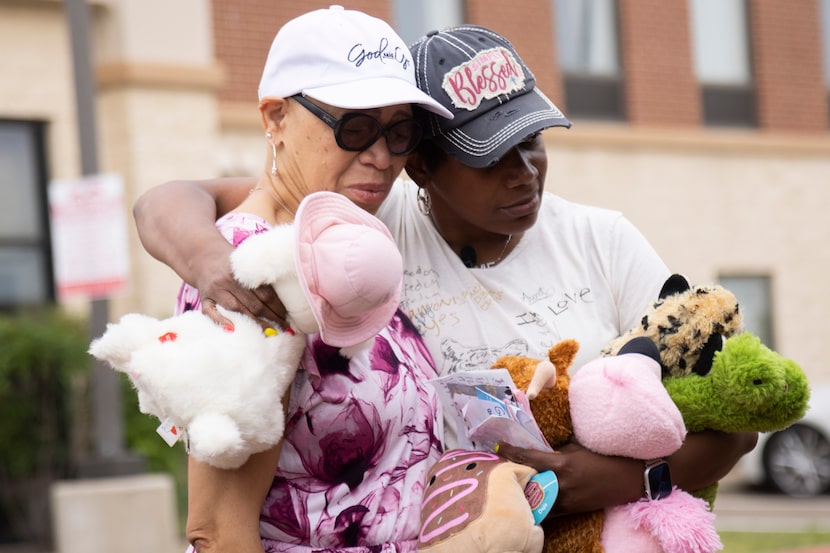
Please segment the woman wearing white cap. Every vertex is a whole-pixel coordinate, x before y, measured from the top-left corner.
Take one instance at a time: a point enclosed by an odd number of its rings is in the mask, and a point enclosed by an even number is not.
[[[647,241],[620,213],[576,204],[543,191],[547,167],[546,151],[538,132],[551,127],[571,124],[535,86],[535,79],[508,40],[482,27],[467,25],[428,34],[411,47],[419,86],[455,114],[451,121],[424,115],[425,139],[406,164],[414,183],[399,182],[376,214],[388,225],[403,255],[404,283],[402,305],[425,340],[442,373],[489,367],[500,354],[517,354],[543,358],[551,344],[570,337],[581,343],[578,365],[599,355],[601,347],[634,325],[658,292],[670,272]],[[502,445],[500,454],[539,469],[553,469],[560,477],[560,494],[553,511],[559,513],[582,512],[637,500],[643,493],[643,464],[596,455],[576,445],[551,455]],[[183,237],[155,225],[171,198],[201,202],[198,209],[188,210],[188,224],[207,230],[212,218],[250,190],[252,183],[247,178],[219,181],[169,183],[149,193],[137,204],[137,221],[147,234],[146,247],[188,279],[203,276],[198,264],[207,262],[196,236]],[[755,434],[732,435],[711,433],[689,435],[682,449],[671,458],[672,473],[679,487],[698,490],[722,477],[755,442]],[[256,317],[273,316],[260,301],[268,294],[239,292],[227,275],[203,284],[223,304]]]
[[[400,255],[387,228],[373,216],[421,138],[422,128],[413,116],[413,105],[447,117],[450,112],[416,87],[410,51],[387,23],[362,13],[336,7],[307,13],[285,24],[273,41],[259,88],[260,109],[268,154],[264,172],[239,204],[217,222],[226,249],[277,224],[292,224],[297,241],[298,274],[321,332],[308,336],[305,354],[286,402],[285,431],[280,446],[253,456],[239,469],[223,470],[189,458],[187,536],[194,550],[201,552],[305,552],[315,550],[351,552],[414,551],[425,472],[440,454],[441,430],[435,393],[425,380],[436,376],[436,369],[416,329],[398,308],[402,269]],[[215,299],[186,284],[179,293],[177,310],[215,310]],[[346,356],[340,347],[369,343],[371,348],[352,348]],[[283,408],[278,397],[274,409]]]

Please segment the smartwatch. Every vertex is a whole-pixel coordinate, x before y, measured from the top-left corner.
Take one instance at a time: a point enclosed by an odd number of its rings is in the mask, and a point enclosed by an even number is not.
[[[672,484],[669,464],[663,459],[656,459],[645,462],[644,478],[645,498],[649,500],[654,500],[666,498],[672,493]]]

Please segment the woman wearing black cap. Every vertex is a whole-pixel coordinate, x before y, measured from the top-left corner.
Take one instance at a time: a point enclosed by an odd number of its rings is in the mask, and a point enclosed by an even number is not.
[[[489,367],[499,355],[514,354],[543,358],[551,344],[573,337],[582,345],[575,367],[599,355],[600,348],[635,324],[657,293],[670,272],[647,241],[621,213],[572,203],[543,190],[548,162],[540,132],[546,128],[571,124],[536,86],[533,75],[507,40],[488,29],[467,25],[428,34],[411,47],[419,87],[455,114],[450,122],[422,113],[425,138],[405,166],[413,182],[399,181],[377,212],[396,239],[404,259],[403,309],[420,331],[442,374]],[[178,236],[165,224],[165,204],[189,205],[197,198],[202,209],[176,212],[191,225],[206,229],[216,215],[231,207],[253,187],[247,178],[219,181],[169,183],[147,193],[136,206],[136,217],[146,249],[189,279],[201,282],[221,305],[258,317],[266,312],[263,302],[279,309],[268,291],[242,291],[233,283],[228,270],[206,283],[200,267],[217,267],[219,259],[200,257],[206,246],[192,236]],[[643,466],[640,462],[599,456],[575,445],[553,454],[521,449],[502,444],[499,454],[539,469],[553,469],[560,478],[560,495],[555,513],[581,512],[636,500],[643,495]],[[674,483],[685,489],[699,489],[723,477],[754,444],[757,435],[691,434],[682,449],[670,459]],[[447,428],[447,447],[460,445],[453,428]]]

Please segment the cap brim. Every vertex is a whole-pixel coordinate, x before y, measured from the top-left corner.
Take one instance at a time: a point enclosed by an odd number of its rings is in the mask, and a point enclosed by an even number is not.
[[[368,109],[400,104],[416,104],[435,114],[448,119],[453,119],[453,114],[439,103],[413,85],[400,78],[370,78],[357,81],[322,87],[303,89],[302,93],[307,96],[333,106],[345,109]]]
[[[442,149],[465,165],[476,168],[486,167],[495,163],[512,148],[532,134],[551,127],[565,127],[570,128],[572,124],[552,102],[539,90],[535,88],[526,94],[511,97],[509,101],[496,106],[466,123],[450,130],[443,130],[434,136],[434,140]]]
[[[389,230],[380,220],[358,207],[345,197],[336,193],[324,191],[310,194],[301,202],[294,220],[296,236],[296,267],[301,286],[320,329],[320,336],[325,343],[335,347],[344,347],[356,345],[373,337],[388,324],[398,307],[402,288],[402,262]],[[330,267],[317,267],[313,253],[312,245],[318,236],[331,226],[339,224],[352,224],[363,225],[379,232],[390,241],[391,247],[398,256],[394,259],[386,259],[379,261],[388,264],[397,263],[394,268],[401,276],[394,291],[387,302],[358,316],[344,317],[335,312],[325,298],[321,296],[318,284],[320,278],[344,278],[344,275],[333,274]],[[371,257],[374,252],[366,251],[363,255]]]

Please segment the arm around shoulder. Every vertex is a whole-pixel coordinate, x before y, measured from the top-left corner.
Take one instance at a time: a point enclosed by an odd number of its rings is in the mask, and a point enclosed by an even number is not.
[[[205,181],[172,181],[148,190],[137,200],[133,211],[140,239],[148,253],[171,268],[186,282],[197,289],[202,298],[213,300],[203,305],[203,312],[218,324],[225,326],[232,323],[215,309],[216,304],[256,319],[263,318],[283,324],[284,310],[271,286],[264,286],[254,290],[242,287],[233,277],[230,258],[233,247],[214,226],[216,217],[236,207],[249,193],[255,182],[251,179],[236,178]],[[263,322],[263,326],[273,326],[272,322]]]
[[[252,181],[237,179],[222,179],[210,181],[171,181],[150,189],[140,196],[134,205],[133,212],[140,240],[147,251],[155,258],[170,266],[184,280],[194,285],[198,275],[191,261],[200,257],[203,250],[221,242],[223,247],[230,247],[214,226],[217,215],[228,211],[240,203],[252,186]]]

